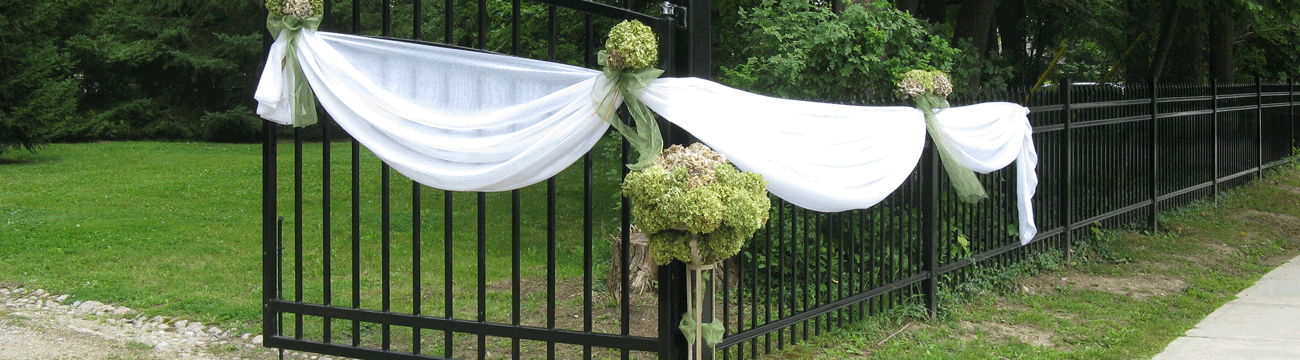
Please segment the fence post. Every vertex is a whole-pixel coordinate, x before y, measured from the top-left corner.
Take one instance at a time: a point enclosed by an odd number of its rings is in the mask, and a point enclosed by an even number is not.
[[[1150,97],[1150,110],[1151,128],[1149,142],[1150,140],[1150,187],[1151,207],[1149,213],[1149,225],[1152,231],[1158,231],[1159,192],[1158,169],[1159,165],[1158,126],[1158,94],[1156,77],[1148,77]]]
[[[922,252],[922,266],[927,275],[922,284],[922,288],[925,304],[931,320],[937,319],[938,306],[937,291],[938,248],[937,250],[939,219],[938,209],[939,195],[939,161],[934,143],[927,132],[922,162],[922,202],[921,206],[922,214],[922,238],[924,242]]]
[[[1216,78],[1211,77],[1210,82],[1212,101],[1212,122],[1213,144],[1212,176],[1213,190],[1212,197],[1217,204],[1220,183],[1219,178],[1219,169],[1220,145],[1218,99],[1218,84]]]
[[[658,323],[660,338],[663,344],[659,357],[663,359],[684,359],[688,357],[688,349],[685,340],[677,326],[686,307],[686,270],[683,263],[677,261],[658,267],[659,297]],[[657,25],[662,28],[661,57],[667,75],[676,76],[680,74],[677,67],[678,45],[676,38],[676,25],[679,14],[675,8],[665,8],[663,16],[659,18]],[[664,139],[666,144],[678,144],[688,139],[688,136],[674,136],[674,134],[683,131],[667,121],[659,121],[665,135]]]
[[[1257,105],[1256,117],[1257,123],[1257,155],[1256,180],[1260,179],[1262,175],[1264,161],[1263,156],[1263,150],[1264,146],[1262,132],[1263,113],[1262,106],[1262,86],[1260,77],[1256,76],[1255,79],[1255,85]]]
[[[1062,110],[1064,114],[1063,128],[1064,136],[1062,148],[1063,158],[1061,189],[1062,198],[1060,219],[1063,227],[1063,244],[1062,248],[1064,263],[1068,265],[1071,259],[1072,241],[1072,224],[1071,213],[1073,208],[1072,185],[1073,170],[1072,135],[1072,79],[1067,78],[1063,83],[1064,99]]]
[[[276,125],[268,121],[262,121],[263,126],[262,167],[262,225],[263,229],[262,258],[263,293],[262,304],[262,332],[269,345],[273,337],[279,334],[276,319],[269,307],[271,300],[277,298],[279,274],[278,251],[279,224],[277,222],[277,149],[278,129]],[[272,41],[271,35],[263,31],[262,42],[264,54],[269,51]]]
[[[684,51],[678,52],[677,56],[685,56],[685,75],[707,79],[711,78],[711,0],[688,0],[686,3],[684,24],[686,29]],[[660,268],[660,279],[669,278],[671,290],[667,291],[671,303],[669,316],[660,316],[660,321],[669,320],[668,324],[660,323],[660,329],[668,328],[672,331],[661,331],[660,336],[665,338],[665,348],[669,356],[664,359],[688,359],[689,350],[684,337],[677,325],[686,309],[687,283],[687,273],[685,265],[680,262],[674,262],[666,269]],[[712,321],[714,299],[711,291],[705,291],[700,321]],[[676,143],[685,144],[696,141],[694,137],[682,130],[683,137],[671,136]],[[706,351],[702,360],[712,360],[712,354]],[[676,12],[675,18],[684,15]]]
[[[1296,141],[1296,129],[1294,94],[1294,80],[1288,77],[1288,122],[1289,140],[1290,138],[1288,154],[1295,155]]]
[[[263,251],[262,255],[263,275],[263,320],[263,335],[268,338],[278,333],[275,318],[269,308],[269,302],[277,296],[278,267],[276,258],[278,229],[277,224],[277,192],[276,169],[277,144],[276,125],[268,121],[263,121],[263,138],[262,201]]]

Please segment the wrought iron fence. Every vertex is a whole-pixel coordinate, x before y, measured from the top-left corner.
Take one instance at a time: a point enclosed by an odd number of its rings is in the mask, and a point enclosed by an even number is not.
[[[645,294],[630,287],[630,248],[626,246],[632,221],[626,200],[617,193],[630,149],[614,137],[602,142],[577,164],[544,183],[506,193],[463,193],[430,189],[396,174],[357,143],[313,142],[306,138],[334,139],[327,119],[324,126],[292,129],[266,125],[263,160],[264,330],[266,346],[359,358],[412,359],[465,358],[684,358],[683,339],[675,327],[684,308],[684,268],[681,263],[657,268],[653,289]],[[1040,234],[1026,247],[1018,243],[1013,168],[979,176],[991,198],[974,205],[957,202],[928,146],[919,166],[896,192],[874,208],[837,213],[817,213],[774,198],[769,222],[739,255],[727,262],[714,283],[717,306],[709,311],[728,325],[718,358],[755,358],[894,307],[919,305],[934,314],[940,282],[958,283],[977,268],[1004,266],[1044,252],[1068,255],[1076,231],[1090,225],[1155,227],[1155,212],[1196,201],[1241,184],[1286,161],[1297,141],[1292,84],[1129,85],[1073,85],[1066,83],[1031,95],[1022,90],[957,96],[954,105],[998,100],[1023,103],[1031,109],[1040,182],[1034,204]],[[327,3],[326,29],[417,41],[439,38],[440,46],[460,46],[593,67],[600,34],[618,19],[636,18],[651,24],[661,36],[664,65],[671,75],[709,76],[709,21],[706,1],[692,0],[668,7],[674,14],[650,16],[659,3],[625,1],[618,4],[566,0],[441,2],[347,0]],[[690,135],[666,125],[669,142],[689,143]],[[848,104],[895,105],[895,99],[852,99]]]

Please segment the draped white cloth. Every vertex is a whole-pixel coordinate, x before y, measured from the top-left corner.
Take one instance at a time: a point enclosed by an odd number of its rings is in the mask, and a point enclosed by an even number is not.
[[[520,188],[550,178],[580,158],[595,145],[609,125],[596,115],[597,104],[612,87],[600,71],[557,63],[302,29],[294,48],[307,79],[321,104],[346,131],[400,173],[434,188],[464,191],[500,191]],[[925,140],[924,114],[910,107],[865,107],[780,99],[753,94],[697,78],[662,78],[634,95],[656,112],[729,158],[739,169],[763,174],[773,194],[802,207],[827,213],[874,206],[900,186],[918,162]],[[1026,108],[1011,103],[988,103],[941,110],[936,116],[940,129],[951,137],[972,170],[987,173],[1017,162],[1017,191],[1021,241],[1028,244],[1036,233],[1031,200],[1037,185],[1036,157]],[[273,122],[294,126],[290,113],[291,72],[280,66],[289,43],[281,35],[272,48],[256,94],[259,115]]]

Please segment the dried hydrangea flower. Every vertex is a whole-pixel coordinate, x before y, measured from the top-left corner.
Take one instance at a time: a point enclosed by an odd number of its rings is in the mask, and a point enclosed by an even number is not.
[[[931,94],[945,98],[953,92],[953,87],[948,75],[941,71],[937,71],[911,70],[904,74],[898,84],[900,94],[906,97],[915,97],[924,94]]]
[[[314,14],[311,4],[308,0],[287,0],[285,2],[284,13],[293,15],[299,18],[308,18]]]
[[[937,95],[945,98],[953,92],[953,86],[950,80],[946,74],[940,71],[932,71],[934,82],[934,87],[933,92]]]
[[[626,67],[626,59],[622,52],[616,49],[606,52],[605,66],[609,67],[611,69],[617,70],[622,69]]]
[[[268,11],[273,15],[278,16],[292,15],[304,19],[316,15],[323,14],[324,10],[324,4],[323,0],[266,0],[265,5]]]
[[[658,45],[656,35],[651,28],[638,21],[627,20],[616,25],[611,29],[606,44],[607,55],[620,54],[623,58],[622,67],[616,67],[609,64],[609,59],[607,59],[607,66],[615,70],[626,68],[638,69],[655,67],[658,62]]]
[[[666,171],[671,173],[678,168],[686,168],[689,176],[688,187],[704,186],[713,182],[716,178],[715,170],[718,165],[728,163],[725,155],[712,150],[701,143],[692,143],[688,148],[680,145],[674,145],[664,150],[662,158],[663,165]]]
[[[911,78],[904,78],[898,85],[900,94],[901,94],[905,97],[915,97],[924,94],[926,90],[923,84],[921,84],[918,80]]]

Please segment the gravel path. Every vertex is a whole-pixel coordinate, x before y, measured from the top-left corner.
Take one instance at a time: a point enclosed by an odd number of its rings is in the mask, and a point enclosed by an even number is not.
[[[147,317],[131,309],[92,301],[77,301],[65,295],[48,294],[43,290],[0,287],[0,359],[12,360],[81,359],[107,360],[158,359],[278,359],[278,351],[262,348],[261,337],[251,334],[234,334],[231,330],[208,326],[201,323],[159,316]],[[326,360],[330,357],[291,352],[286,352],[285,359],[303,359]]]

